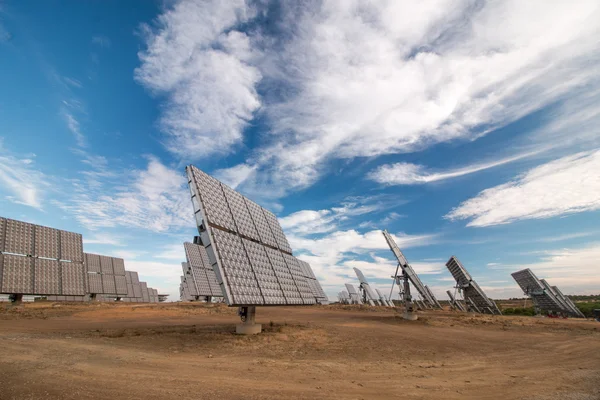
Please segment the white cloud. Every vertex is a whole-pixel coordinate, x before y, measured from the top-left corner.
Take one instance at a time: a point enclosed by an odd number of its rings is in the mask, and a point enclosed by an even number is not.
[[[57,204],[70,213],[84,226],[91,230],[107,227],[133,227],[156,232],[167,232],[171,230],[194,226],[192,208],[186,181],[183,172],[179,172],[169,168],[155,158],[150,158],[146,170],[110,174],[107,176],[118,176],[120,181],[114,182],[94,179],[91,185],[88,181],[80,182],[75,182],[75,190],[77,194],[68,201]],[[102,175],[94,177],[100,179]]]
[[[247,180],[255,171],[255,167],[244,164],[240,164],[233,167],[217,170],[212,174],[213,176],[232,188],[235,189],[243,182]]]
[[[101,35],[96,35],[92,37],[92,44],[98,45],[102,48],[110,48],[111,46],[111,41],[107,36]]]
[[[81,130],[79,121],[69,112],[63,109],[63,114],[68,128],[74,136],[76,140],[78,146],[82,147],[86,147],[86,142],[85,137]]]
[[[48,178],[34,167],[34,161],[30,158],[19,158],[7,153],[2,147],[2,142],[0,139],[0,192],[5,194],[9,201],[39,209],[43,208],[43,196],[49,185]]]
[[[337,229],[340,223],[347,220],[352,217],[366,214],[381,210],[381,204],[373,202],[369,198],[365,198],[358,201],[345,201],[341,206],[323,210],[302,210],[291,214],[285,217],[279,218],[279,222],[285,231],[294,234],[312,234],[330,232]]]
[[[135,260],[125,260],[126,270],[137,271],[139,276],[140,281],[148,282],[148,286],[158,289],[159,294],[169,294],[169,301],[175,301],[179,300],[179,287],[181,272],[181,263],[165,263],[153,261]]]
[[[286,87],[282,101],[266,102],[265,113],[270,119],[275,141],[256,158],[278,183],[294,188],[307,187],[318,178],[327,159],[367,156],[414,151],[440,142],[461,138],[472,139],[551,103],[599,74],[586,59],[598,50],[598,4],[594,2],[554,2],[551,8],[544,2],[495,2],[475,7],[469,2],[442,1],[422,3],[345,1],[324,3],[321,8],[292,6],[285,22],[294,26],[293,35],[272,55],[263,75],[268,82]]]
[[[503,165],[540,153],[536,151],[505,158],[499,160],[476,164],[464,167],[449,170],[441,172],[428,171],[425,166],[408,163],[399,163],[382,165],[368,175],[369,178],[377,182],[388,185],[404,185],[425,184],[455,178],[471,174]]]
[[[249,37],[235,28],[252,17],[253,11],[243,0],[227,1],[200,1],[182,0],[158,17],[154,26],[143,25],[143,32],[147,48],[138,54],[142,64],[134,73],[137,81],[158,94],[165,94],[168,99],[161,121],[162,130],[170,137],[167,143],[168,150],[183,157],[194,159],[216,153],[228,153],[232,147],[241,141],[243,130],[261,104],[255,88],[261,77],[260,71],[248,63],[253,55]]]
[[[447,214],[446,218],[453,220],[470,219],[468,226],[485,226],[509,223],[517,220],[546,218],[566,214],[600,209],[600,149],[592,152],[584,152],[562,158],[534,168],[513,181],[480,192],[477,196],[462,203]]]
[[[83,243],[92,245],[93,244],[104,245],[119,246],[125,246],[124,240],[120,235],[116,235],[105,233],[97,233],[92,236],[91,235],[87,235],[83,237]]]
[[[527,268],[530,268],[538,278],[547,280],[551,285],[555,285],[559,287],[564,294],[597,294],[600,286],[600,276],[598,273],[598,261],[600,258],[600,243],[591,243],[582,247],[576,248],[567,248],[544,251],[539,261],[527,264],[523,264],[512,266],[506,266],[507,273]]]

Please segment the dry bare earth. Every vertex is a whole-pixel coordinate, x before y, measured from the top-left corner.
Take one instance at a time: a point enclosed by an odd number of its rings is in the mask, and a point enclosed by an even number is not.
[[[393,310],[343,306],[257,309],[258,322],[265,324],[265,332],[257,336],[237,336],[232,333],[237,322],[236,310],[219,305],[185,304],[135,305],[38,303],[15,308],[0,305],[0,399],[242,399],[284,398],[321,399],[535,399],[600,399],[600,324],[592,321],[556,320],[522,317],[475,316],[448,312],[427,312],[416,322],[403,321]]]

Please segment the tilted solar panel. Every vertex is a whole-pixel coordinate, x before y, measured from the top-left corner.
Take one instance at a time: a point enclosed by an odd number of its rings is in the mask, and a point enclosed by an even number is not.
[[[401,269],[405,272],[408,278],[423,299],[432,306],[441,307],[436,299],[432,298],[430,293],[427,290],[417,274],[410,265],[392,237],[386,230],[382,231],[388,245],[397,259]]]
[[[363,273],[359,269],[355,267],[353,269],[359,280],[363,289],[365,292],[368,300],[374,304],[371,305],[380,304],[379,298],[372,288],[370,286]]]
[[[274,305],[304,305],[315,304],[316,300],[296,258],[291,255],[291,248],[275,215],[193,166],[188,166],[186,170],[200,236],[207,252],[210,264],[228,305],[233,306]]]
[[[446,265],[448,269],[456,281],[457,283],[457,287],[462,291],[465,298],[469,298],[481,309],[491,308],[493,314],[497,314],[501,315],[501,313],[494,301],[487,297],[487,296],[475,281],[457,257],[451,256]]]
[[[548,293],[541,282],[530,269],[525,269],[511,274],[524,293],[528,295],[539,309],[547,311],[559,312],[563,311],[563,308],[554,295]]]
[[[357,304],[363,304],[363,302],[360,295],[352,284],[346,283],[345,286],[352,301]]]

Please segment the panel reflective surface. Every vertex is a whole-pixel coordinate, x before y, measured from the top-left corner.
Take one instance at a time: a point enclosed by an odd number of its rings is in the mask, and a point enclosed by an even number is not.
[[[299,261],[291,254],[292,250],[275,215],[193,166],[188,166],[186,170],[199,231],[208,259],[227,304],[231,306],[258,305],[308,305],[317,303],[314,292]],[[211,277],[207,277],[212,290]]]
[[[481,309],[491,309],[494,314],[502,315],[494,301],[487,297],[487,296],[479,286],[473,279],[461,262],[455,256],[451,256],[446,265],[448,269],[454,278],[457,284],[457,287],[462,291],[465,298],[469,298]]]

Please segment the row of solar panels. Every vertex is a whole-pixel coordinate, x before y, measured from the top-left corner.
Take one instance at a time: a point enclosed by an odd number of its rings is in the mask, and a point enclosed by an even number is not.
[[[217,278],[209,259],[207,250],[203,245],[186,242],[184,246],[187,262],[182,263],[183,276],[181,276],[180,293],[180,297],[182,301],[191,301],[209,297],[223,297],[222,286],[218,283]],[[298,260],[302,275],[306,279],[309,288],[314,297],[316,303],[323,304],[329,301],[327,297],[308,263]],[[270,294],[269,290],[281,290],[280,282],[273,276],[271,276],[270,286],[261,286],[261,291]]]
[[[346,304],[362,304],[366,303],[372,306],[378,305],[390,307],[394,307],[395,306],[392,300],[381,292],[379,289],[371,287],[364,275],[358,268],[353,268],[359,280],[360,284],[359,288],[362,290],[363,296],[355,289],[354,285],[347,283],[345,285],[346,289],[338,293],[338,298],[341,303]]]
[[[124,259],[83,252],[83,240],[80,234],[69,232],[10,219],[0,218],[0,293],[30,295],[69,296],[82,296],[104,294],[150,301],[150,296],[145,283],[139,281],[137,272],[125,271]]]
[[[524,293],[532,299],[536,308],[548,312],[562,313],[568,315],[584,318],[584,315],[571,300],[562,293],[557,286],[550,286],[545,279],[538,279],[536,275],[529,269],[525,269],[511,274]]]

